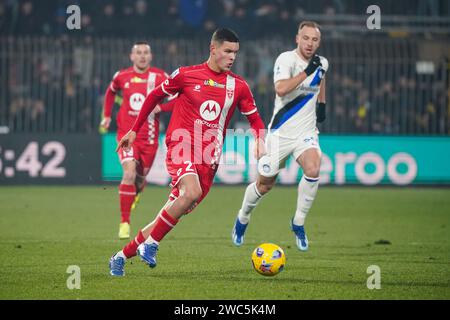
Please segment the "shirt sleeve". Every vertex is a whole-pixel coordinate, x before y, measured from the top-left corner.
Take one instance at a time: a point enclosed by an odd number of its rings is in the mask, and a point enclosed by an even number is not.
[[[238,107],[241,113],[246,116],[251,114],[257,112],[257,109],[254,98],[248,85],[246,82],[244,82],[240,96],[240,101],[239,99]]]
[[[289,56],[285,53],[283,53],[277,58],[275,63],[274,66],[274,83],[275,83],[280,80],[283,80],[288,79],[292,77],[292,68],[291,64],[289,60]]]
[[[114,75],[109,87],[113,93],[115,93],[120,90],[120,80],[118,76],[120,71],[117,71]]]
[[[110,87],[108,87],[105,94],[103,109],[103,117],[108,117],[110,118],[112,114],[112,109],[113,107],[116,94],[112,91]]]
[[[326,72],[327,72],[329,67],[329,63],[327,59],[324,57],[320,57],[321,62],[322,66],[322,69]]]
[[[175,106],[177,101],[176,97],[174,98],[169,97],[167,102],[162,104],[160,104],[160,108],[162,112],[172,112]],[[173,95],[172,97],[174,97]]]
[[[169,96],[171,96],[177,94],[177,93],[182,91],[184,74],[182,68],[178,68],[161,84],[161,88],[164,93]]]

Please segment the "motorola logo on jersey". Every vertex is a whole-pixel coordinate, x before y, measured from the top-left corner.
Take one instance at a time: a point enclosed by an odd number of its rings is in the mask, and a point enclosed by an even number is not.
[[[130,96],[129,103],[131,108],[136,111],[140,111],[140,110],[145,99],[145,97],[143,94],[139,93],[135,93]]]
[[[204,102],[203,102],[201,106],[200,107],[200,114],[203,119],[207,121],[212,121],[216,119],[217,119],[220,114],[221,110],[219,103],[213,100],[208,100]]]

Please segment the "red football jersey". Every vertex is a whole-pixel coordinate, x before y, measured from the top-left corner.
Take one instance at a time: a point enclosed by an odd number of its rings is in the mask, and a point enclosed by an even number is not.
[[[117,115],[117,123],[118,129],[117,134],[119,139],[131,129],[138,115],[146,96],[155,88],[168,78],[168,75],[162,70],[151,66],[145,73],[137,73],[132,66],[128,68],[118,71],[114,76],[109,88],[115,93],[121,89],[123,100]],[[159,114],[156,115],[150,114],[147,119],[147,123],[143,125],[137,134],[137,139],[147,141],[151,144],[157,143],[159,132]]]
[[[200,161],[210,163],[218,163],[222,150],[222,146],[230,120],[237,106],[242,114],[247,116],[258,111],[249,86],[244,79],[231,72],[216,73],[205,63],[199,65],[180,68],[174,71],[170,77],[163,82],[161,89],[166,95],[173,95],[179,92],[177,107],[173,111],[167,132],[166,143],[169,147],[173,142],[181,141],[180,135],[183,135],[183,130],[189,132],[192,146],[191,150],[195,150],[195,159],[190,160],[196,163]],[[205,159],[205,154],[211,155],[211,159]],[[198,159],[199,154],[204,159]]]

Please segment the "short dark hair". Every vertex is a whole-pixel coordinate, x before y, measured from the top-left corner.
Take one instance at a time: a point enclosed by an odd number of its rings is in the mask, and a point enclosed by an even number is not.
[[[239,43],[239,38],[237,34],[232,30],[227,28],[218,28],[213,34],[211,40],[211,42],[217,42],[221,45],[224,41],[235,42]]]
[[[299,26],[298,31],[302,29],[304,27],[309,27],[316,28],[320,30],[320,25],[317,23],[313,21],[304,21],[299,24]]]

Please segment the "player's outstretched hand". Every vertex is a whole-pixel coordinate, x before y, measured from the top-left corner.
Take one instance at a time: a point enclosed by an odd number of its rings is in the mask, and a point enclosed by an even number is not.
[[[320,57],[316,54],[314,54],[314,55],[311,59],[308,65],[305,69],[304,71],[306,74],[308,76],[314,72],[316,71],[316,69],[322,65],[320,59]]]
[[[264,140],[260,139],[257,139],[254,150],[254,157],[258,160],[263,156],[266,154],[266,150]]]
[[[101,122],[99,128],[99,132],[100,134],[104,134],[107,133],[111,122],[111,118],[109,117],[104,117]]]
[[[136,138],[136,133],[133,131],[129,131],[126,135],[122,137],[122,138],[119,142],[116,149],[116,152],[118,152],[120,148],[124,149],[125,151],[129,151],[130,148]]]

